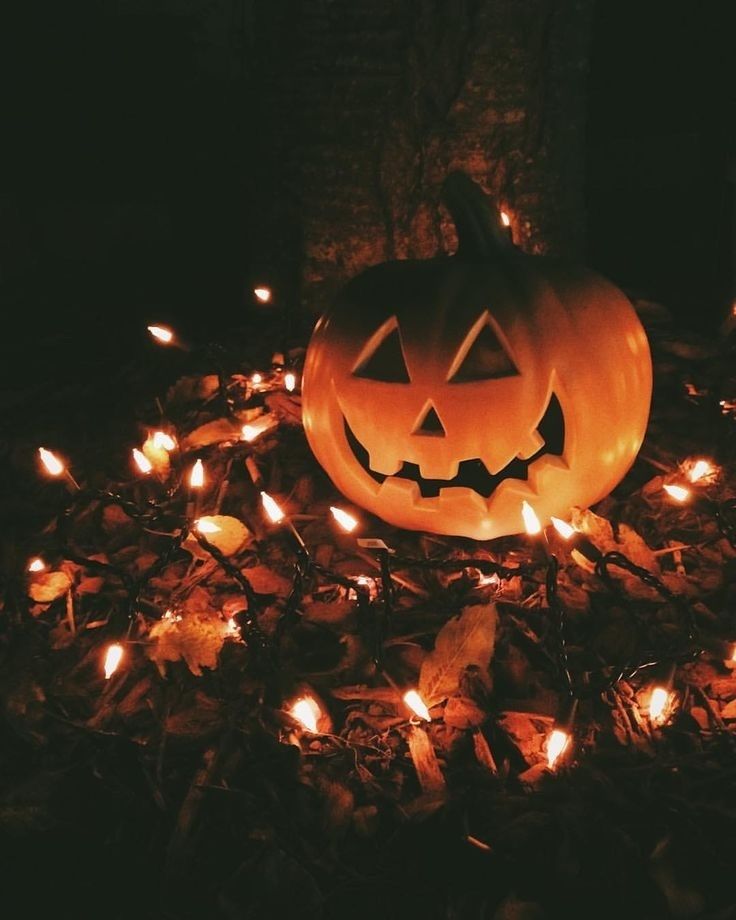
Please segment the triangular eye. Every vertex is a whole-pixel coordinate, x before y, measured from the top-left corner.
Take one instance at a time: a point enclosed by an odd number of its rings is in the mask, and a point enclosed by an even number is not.
[[[370,379],[378,381],[396,383],[409,383],[410,379],[404,357],[398,328],[394,320],[393,324],[384,328],[384,335],[375,349],[365,358],[360,362],[354,373],[358,377]]]
[[[518,375],[519,371],[490,324],[486,321],[480,328],[473,342],[457,368],[450,378],[450,382],[457,383],[476,381]]]

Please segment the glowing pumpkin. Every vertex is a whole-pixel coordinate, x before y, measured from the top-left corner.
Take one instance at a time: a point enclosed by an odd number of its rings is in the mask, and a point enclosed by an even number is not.
[[[393,525],[484,540],[523,531],[521,505],[525,499],[545,523],[551,515],[564,517],[572,505],[587,506],[604,497],[625,474],[640,447],[647,422],[651,392],[651,360],[645,333],[629,301],[615,286],[591,272],[523,254],[509,243],[489,199],[466,175],[455,173],[445,181],[445,200],[457,228],[457,254],[424,261],[396,261],[375,266],[352,280],[316,327],[308,349],[303,379],[304,423],[310,447],[340,492]]]

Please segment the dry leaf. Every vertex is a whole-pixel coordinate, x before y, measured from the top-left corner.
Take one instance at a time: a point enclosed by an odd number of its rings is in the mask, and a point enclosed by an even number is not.
[[[614,551],[622,553],[634,563],[656,573],[660,572],[657,558],[645,542],[634,529],[624,523],[619,524],[615,535],[610,522],[588,510],[572,508],[572,522],[575,527],[588,536],[596,547],[604,553]]]
[[[275,572],[267,566],[263,565],[257,565],[241,569],[242,574],[247,578],[256,593],[261,594],[271,594],[281,596],[287,596],[291,589],[291,581]]]
[[[217,375],[207,375],[203,377],[197,376],[185,376],[181,378],[167,391],[166,402],[173,405],[182,405],[190,402],[207,399],[217,391],[219,384]]]
[[[234,517],[222,515],[202,516],[199,521],[211,524],[220,529],[213,533],[203,533],[202,536],[211,544],[217,548],[226,556],[232,556],[244,547],[251,535],[243,523]],[[185,544],[186,548],[190,550],[195,546],[199,546],[194,536],[189,536]]]
[[[221,418],[206,423],[191,431],[184,439],[182,445],[185,450],[195,449],[226,441],[237,440],[241,439],[241,427],[229,419]]]
[[[82,579],[77,586],[76,591],[77,595],[86,594],[94,594],[99,593],[105,583],[105,579],[100,576],[89,576]]]
[[[495,604],[467,606],[459,616],[447,621],[436,637],[434,650],[425,657],[420,673],[419,691],[426,704],[430,707],[457,693],[461,676],[468,666],[475,665],[483,671],[487,671],[493,653],[498,615]]]
[[[194,740],[200,740],[220,728],[222,724],[221,712],[223,704],[197,691],[192,698],[181,708],[170,713],[165,720],[165,730],[169,734]]]
[[[69,577],[66,573],[59,571],[45,572],[35,576],[28,589],[29,596],[35,601],[41,603],[50,603],[62,596],[70,589],[72,583]]]
[[[480,726],[486,719],[486,713],[472,700],[463,696],[454,696],[449,698],[443,713],[444,724],[463,730]]]
[[[274,413],[279,419],[287,424],[298,425],[302,425],[301,397],[290,394],[278,392],[273,392],[268,394],[265,400],[268,409]]]
[[[165,618],[154,624],[150,632],[151,643],[146,649],[147,655],[157,666],[161,675],[165,676],[165,662],[184,660],[192,673],[201,677],[203,667],[214,668],[228,631],[228,625],[217,615],[202,613],[189,612],[178,621],[172,618]]]

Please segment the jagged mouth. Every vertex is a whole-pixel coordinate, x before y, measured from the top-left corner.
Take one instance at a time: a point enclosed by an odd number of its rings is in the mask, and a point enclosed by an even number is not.
[[[348,442],[359,464],[376,482],[382,483],[388,478],[400,478],[418,483],[422,498],[436,498],[442,489],[453,487],[467,487],[488,499],[502,481],[509,479],[527,481],[531,465],[547,454],[561,457],[564,447],[564,417],[558,397],[552,394],[545,412],[536,429],[544,443],[533,455],[525,459],[515,457],[499,473],[491,474],[482,460],[478,458],[464,460],[459,463],[458,472],[452,479],[428,479],[423,477],[417,464],[405,462],[399,470],[390,477],[372,470],[369,464],[369,452],[360,442],[344,418],[345,431]]]

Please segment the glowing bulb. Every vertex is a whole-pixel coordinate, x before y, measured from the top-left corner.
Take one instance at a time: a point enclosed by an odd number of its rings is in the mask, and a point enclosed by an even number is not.
[[[118,668],[123,657],[124,651],[122,645],[116,643],[108,646],[105,656],[104,667],[105,679],[109,680]]]
[[[268,493],[262,491],[260,492],[263,507],[267,515],[273,524],[279,523],[286,517],[284,512],[277,503]]]
[[[531,536],[539,534],[542,532],[542,527],[539,519],[533,509],[526,500],[523,500],[522,505],[522,516],[525,528],[527,534]]]
[[[665,484],[663,488],[667,493],[671,497],[678,502],[683,503],[690,497],[690,491],[686,488],[681,486]]]
[[[576,532],[574,528],[568,523],[556,517],[552,516],[551,521],[556,530],[564,539],[569,540]]]
[[[507,212],[501,210],[500,215],[501,224],[505,227],[509,227],[511,223],[510,218]]]
[[[356,585],[365,589],[370,601],[376,598],[378,594],[378,588],[376,580],[366,575],[358,575],[352,579]],[[348,597],[357,597],[358,593],[356,590],[352,588],[348,590]]]
[[[289,392],[293,392],[296,386],[296,375],[292,372],[287,372],[284,376],[284,383],[285,389]]]
[[[252,442],[258,437],[276,426],[276,421],[272,413],[266,413],[252,422],[244,424],[241,429],[243,441]]]
[[[154,339],[162,344],[169,344],[173,341],[174,335],[172,330],[165,326],[153,325],[149,325],[147,328],[149,332]]]
[[[352,516],[340,508],[334,506],[330,506],[330,510],[334,518],[341,527],[348,533],[352,532],[358,525],[358,521]]]
[[[28,563],[27,571],[33,573],[37,573],[46,570],[46,565],[43,560],[39,557],[35,557]]]
[[[204,486],[205,478],[203,463],[201,459],[197,459],[191,470],[189,480],[189,484],[192,489],[199,489]]]
[[[315,700],[310,695],[297,700],[289,710],[290,715],[298,722],[309,732],[316,733],[318,729],[318,721],[321,715],[321,711]]]
[[[260,303],[269,303],[272,299],[272,292],[270,288],[265,286],[260,286],[253,289],[253,294]]]
[[[226,635],[229,636],[236,637],[240,635],[240,631],[237,623],[234,618],[229,618],[226,622]]]
[[[64,465],[58,457],[46,448],[40,447],[38,451],[42,462],[47,472],[53,476],[58,476],[64,473],[65,469]]]
[[[177,446],[174,438],[166,432],[160,430],[153,433],[152,438],[152,443],[154,447],[166,450],[167,451],[173,451]]]
[[[148,474],[152,471],[153,465],[143,452],[136,448],[132,450],[134,460],[141,473]]]
[[[256,385],[263,382],[263,375],[257,372],[251,376],[251,383]]]
[[[655,724],[660,724],[666,720],[671,696],[670,691],[663,687],[659,686],[653,689],[650,699],[649,710],[650,721]]]
[[[711,462],[705,459],[698,459],[693,465],[687,474],[687,477],[691,483],[695,483],[704,478],[710,476],[715,472],[715,468]]]
[[[547,745],[547,750],[548,768],[553,769],[556,763],[568,746],[570,741],[570,737],[568,733],[561,729],[557,728],[552,730],[548,738]]]
[[[431,722],[431,716],[428,708],[418,692],[414,688],[404,694],[403,699],[407,706],[421,719],[428,722]]]
[[[201,534],[212,534],[221,532],[221,528],[212,521],[202,517],[194,522],[194,526]]]

